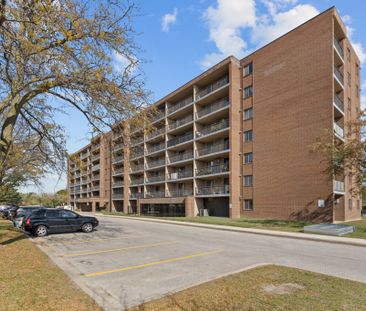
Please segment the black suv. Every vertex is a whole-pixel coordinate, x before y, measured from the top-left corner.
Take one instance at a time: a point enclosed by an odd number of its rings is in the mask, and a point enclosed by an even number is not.
[[[45,236],[49,233],[56,233],[71,232],[81,230],[88,233],[93,231],[95,227],[99,224],[98,220],[94,217],[82,216],[74,212],[68,210],[58,209],[50,209],[43,209],[35,211],[24,220],[23,224],[23,228],[27,231],[32,233],[39,237]]]

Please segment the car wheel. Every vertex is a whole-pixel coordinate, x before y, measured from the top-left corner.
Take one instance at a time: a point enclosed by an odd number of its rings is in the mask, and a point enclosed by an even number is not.
[[[47,235],[48,234],[48,230],[46,226],[42,225],[41,225],[37,226],[37,227],[35,231],[36,236],[39,237],[43,237]]]
[[[83,223],[82,230],[83,232],[88,233],[92,232],[93,230],[93,225],[90,223],[85,223],[84,225]]]

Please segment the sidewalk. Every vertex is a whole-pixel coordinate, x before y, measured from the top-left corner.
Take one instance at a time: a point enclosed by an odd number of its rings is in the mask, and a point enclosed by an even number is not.
[[[366,240],[363,239],[353,238],[338,237],[321,235],[305,233],[293,232],[280,231],[260,229],[235,227],[233,226],[217,225],[185,222],[166,220],[160,219],[148,218],[133,216],[126,216],[106,215],[99,213],[95,213],[96,216],[101,217],[106,217],[127,219],[131,220],[153,222],[166,224],[170,224],[202,228],[218,230],[237,232],[253,234],[265,235],[279,237],[298,239],[332,243],[365,247],[366,247]]]

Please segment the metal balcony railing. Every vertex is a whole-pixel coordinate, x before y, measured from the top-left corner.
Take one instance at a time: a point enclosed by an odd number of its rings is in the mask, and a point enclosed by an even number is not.
[[[143,142],[144,141],[144,137],[138,137],[140,138],[131,139],[131,146],[137,145]]]
[[[218,122],[214,123],[213,123],[207,126],[206,126],[201,130],[196,132],[197,137],[201,137],[218,131],[229,127],[229,121],[228,119],[224,119]]]
[[[132,199],[136,199],[143,198],[143,193],[141,192],[134,192],[130,193],[130,198]]]
[[[149,161],[147,163],[147,168],[152,168],[160,166],[165,165],[165,157],[160,159]]]
[[[189,115],[181,119],[176,120],[168,126],[168,129],[171,130],[175,129],[186,124],[191,122],[192,120],[193,122],[193,115]]]
[[[92,144],[92,149],[95,150],[99,149],[100,147],[100,143],[98,143],[93,145]]]
[[[344,54],[342,46],[339,40],[338,39],[334,37],[334,45],[338,53],[341,55],[342,59],[344,58]]]
[[[100,175],[92,175],[91,180],[91,181],[95,181],[100,179]]]
[[[150,118],[151,122],[154,122],[161,119],[165,117],[165,112],[163,111],[157,110],[159,111],[154,111],[151,116]]]
[[[344,110],[344,104],[343,99],[342,99],[336,94],[334,94],[334,102],[337,107],[343,112]]]
[[[131,178],[131,185],[137,185],[142,184],[144,183],[144,179],[142,178]]]
[[[97,155],[92,155],[91,157],[91,161],[95,161],[100,159],[100,154],[95,154]]]
[[[147,134],[147,139],[151,139],[164,133],[165,133],[165,127],[161,127],[163,128],[154,129],[150,132],[152,133]]]
[[[334,123],[334,133],[338,136],[343,139],[344,137],[344,131],[342,127],[341,127],[336,123]]]
[[[168,197],[183,197],[191,195],[193,195],[193,189],[176,189],[178,190],[173,190],[169,191]]]
[[[169,157],[168,160],[169,163],[173,163],[181,161],[188,160],[193,158],[193,152],[191,151],[187,151],[185,152],[180,154],[174,155]]]
[[[221,165],[217,165],[209,166],[205,167],[196,169],[196,176],[199,176],[216,174],[229,172],[229,165],[227,164],[219,164]]]
[[[143,148],[134,148],[136,149],[132,149],[130,152],[130,159],[133,159],[144,156],[144,152]]]
[[[176,172],[168,174],[168,179],[171,180],[177,180],[179,179],[193,177],[193,171],[191,170],[183,170],[185,171]]]
[[[203,97],[229,83],[229,77],[227,76],[224,77],[218,80],[204,88],[200,90],[197,94],[197,99],[199,99]]]
[[[193,139],[193,135],[192,131],[181,136],[176,137],[172,139],[168,140],[168,147],[171,147],[185,142],[189,141]]]
[[[116,156],[118,157],[114,157],[112,161],[113,165],[114,164],[118,163],[123,162],[124,157],[122,156]]]
[[[97,165],[92,166],[92,171],[95,171],[100,169],[100,165],[99,164]]]
[[[113,170],[113,174],[114,176],[118,175],[122,175],[124,171],[122,170],[124,169],[115,169]]]
[[[334,73],[336,77],[342,85],[343,87],[344,83],[344,78],[343,74],[338,67],[334,66]]]
[[[113,148],[114,151],[117,151],[123,149],[123,145],[124,147],[123,143],[119,143],[121,144],[115,144]]]
[[[147,154],[150,154],[165,149],[165,142],[161,142],[163,143],[156,144],[151,146],[147,148]]]
[[[82,160],[90,156],[90,152],[86,152],[88,153],[83,153],[80,155],[80,159],[82,159]]]
[[[343,192],[345,191],[344,182],[335,180],[333,182],[333,188],[335,192]]]
[[[202,187],[198,187],[196,190],[196,195],[226,195],[230,193],[230,190],[229,185],[224,185],[220,186],[214,186]]]
[[[147,176],[146,181],[147,183],[156,182],[165,181],[165,175],[155,175],[153,176]]]
[[[115,188],[119,187],[123,187],[124,184],[123,181],[116,181],[118,182],[113,182],[112,187],[116,187]]]
[[[99,191],[100,189],[100,187],[99,186],[95,186],[90,189],[93,191]]]
[[[146,198],[164,198],[165,196],[165,191],[155,191],[153,192],[146,192],[145,197]]]
[[[198,156],[202,156],[206,155],[223,151],[228,150],[229,150],[229,143],[215,143],[211,145],[208,145],[197,150],[197,154]]]
[[[144,170],[144,164],[141,164],[137,165],[131,165],[131,172],[136,172]]]
[[[188,97],[182,100],[168,108],[168,112],[169,114],[174,112],[186,106],[190,105],[193,101],[193,97],[191,96]]]
[[[199,118],[205,115],[207,115],[215,111],[217,111],[221,109],[221,108],[228,107],[230,104],[229,100],[225,98],[215,102],[212,104],[206,106],[197,112],[197,118]]]
[[[118,200],[124,199],[123,198],[123,194],[121,193],[113,193],[112,195],[113,199]]]

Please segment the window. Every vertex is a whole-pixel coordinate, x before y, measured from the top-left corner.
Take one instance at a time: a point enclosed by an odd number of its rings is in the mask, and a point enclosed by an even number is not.
[[[253,176],[251,175],[248,175],[244,176],[244,186],[247,187],[251,187],[253,182]]]
[[[348,98],[348,107],[349,113],[351,113],[351,109],[352,103],[351,98]]]
[[[247,164],[252,163],[253,161],[253,153],[245,153],[244,156],[244,163]]]
[[[359,87],[360,86],[356,85],[356,97],[359,98],[360,94]]]
[[[253,113],[253,108],[247,108],[249,109],[245,109],[244,112],[244,120],[247,120],[252,119]]]
[[[52,218],[56,218],[60,217],[60,211],[58,210],[48,210],[47,213],[47,217]]]
[[[247,98],[252,96],[253,94],[253,87],[251,86],[247,87],[244,89],[244,98]]]
[[[351,75],[348,71],[347,75],[348,85],[351,86]]]
[[[77,216],[76,214],[70,211],[63,210],[65,211],[61,211],[61,216],[64,218],[76,218]]]
[[[249,142],[253,140],[253,131],[251,130],[247,131],[245,131],[244,134],[244,140],[247,142]]]
[[[250,75],[253,71],[253,64],[251,63],[247,65],[244,67],[244,76]]]
[[[359,76],[359,73],[360,69],[359,64],[356,63],[356,76]]]
[[[351,61],[351,52],[350,48],[347,48],[347,59],[350,63]]]
[[[244,200],[244,210],[253,210],[253,200],[251,199],[247,199],[249,200]]]
[[[349,204],[348,202],[349,207],[348,205],[350,211],[351,209],[352,211],[353,206],[352,205],[353,201],[352,203],[352,199],[349,199]]]

